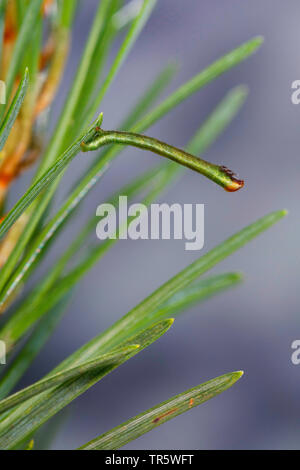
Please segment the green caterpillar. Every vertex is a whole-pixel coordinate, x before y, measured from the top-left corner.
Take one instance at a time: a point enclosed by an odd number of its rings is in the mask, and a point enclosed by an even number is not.
[[[113,131],[105,131],[100,127],[104,116],[100,115],[98,122],[98,126],[95,128],[97,136],[88,142],[82,142],[81,147],[83,152],[94,151],[106,145],[113,144],[127,145],[149,151],[176,162],[181,165],[189,168],[205,176],[219,185],[229,192],[233,192],[238,190],[244,186],[244,181],[239,180],[235,177],[234,173],[225,167],[212,164],[200,158],[194,156],[182,150],[154,138],[129,132]]]

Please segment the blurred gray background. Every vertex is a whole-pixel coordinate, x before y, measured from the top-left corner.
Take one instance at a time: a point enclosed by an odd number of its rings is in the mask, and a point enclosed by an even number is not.
[[[223,373],[241,369],[245,370],[245,377],[229,391],[196,409],[164,425],[128,446],[127,449],[300,449],[299,415],[300,368],[291,364],[291,342],[300,337],[299,281],[300,277],[299,248],[300,107],[291,104],[291,82],[300,78],[299,1],[260,0],[159,0],[154,13],[103,103],[106,129],[116,125],[163,66],[172,59],[180,64],[180,71],[166,93],[171,91],[220,56],[255,35],[261,34],[266,38],[263,47],[250,59],[214,82],[178,108],[150,131],[152,135],[183,147],[208,114],[231,87],[242,83],[250,87],[250,95],[241,113],[228,130],[206,154],[208,160],[224,164],[237,171],[246,181],[246,189],[231,195],[190,171],[186,172],[180,182],[160,199],[165,202],[202,203],[206,205],[205,250],[199,253],[185,252],[184,241],[120,241],[85,279],[77,290],[63,322],[24,382],[31,383],[84,343],[109,326],[170,277],[240,228],[271,211],[283,208],[290,210],[287,218],[220,265],[215,272],[240,271],[245,272],[245,281],[242,286],[195,307],[177,320],[168,334],[155,344],[99,383],[70,407],[71,413],[52,448],[73,449],[138,413],[186,389]],[[129,150],[118,159],[84,205],[82,219],[76,220],[56,251],[57,256],[66,242],[113,190],[130,180],[133,170],[138,173],[156,161],[144,152]],[[64,101],[68,85],[75,71],[98,1],[84,0],[77,18],[73,46],[66,77],[56,101],[53,123]],[[86,166],[84,159],[76,159],[64,180],[71,183]]]

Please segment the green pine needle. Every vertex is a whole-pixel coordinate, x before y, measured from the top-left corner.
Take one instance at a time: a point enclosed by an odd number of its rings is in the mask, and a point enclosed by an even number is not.
[[[133,418],[81,447],[79,450],[116,450],[170,420],[213,398],[233,386],[242,376],[243,372],[240,371],[227,374],[209,381],[172,398],[149,410]]]

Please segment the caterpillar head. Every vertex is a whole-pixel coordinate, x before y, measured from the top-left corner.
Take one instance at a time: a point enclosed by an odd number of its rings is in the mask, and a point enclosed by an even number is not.
[[[237,191],[243,187],[244,185],[244,181],[237,178],[237,177],[234,172],[233,172],[226,167],[224,166],[220,166],[221,170],[230,178],[230,182],[229,183],[224,189],[229,192],[233,192]]]

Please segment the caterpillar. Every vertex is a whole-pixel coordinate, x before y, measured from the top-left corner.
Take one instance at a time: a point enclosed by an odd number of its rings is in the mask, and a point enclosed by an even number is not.
[[[101,128],[102,120],[102,114],[96,128],[95,127],[96,135],[91,141],[81,143],[81,148],[83,152],[94,151],[106,145],[113,144],[127,145],[149,151],[159,155],[197,172],[205,176],[219,185],[229,192],[234,192],[240,189],[244,186],[244,181],[238,179],[232,171],[225,167],[213,164],[173,146],[154,138],[143,135],[130,132],[126,132],[110,130],[106,131]]]

